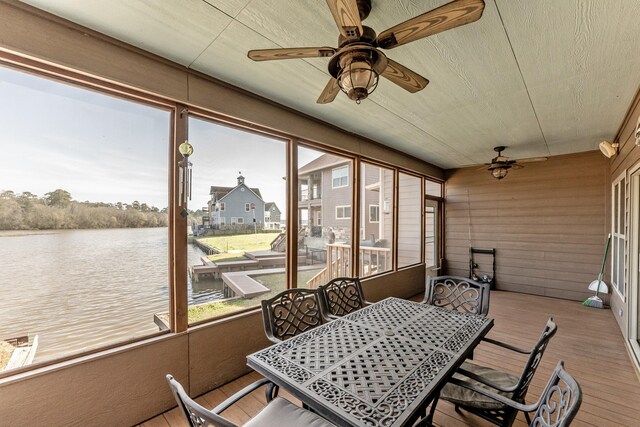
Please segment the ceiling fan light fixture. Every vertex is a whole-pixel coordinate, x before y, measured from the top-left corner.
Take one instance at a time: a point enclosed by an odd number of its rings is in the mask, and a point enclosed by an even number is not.
[[[492,176],[497,179],[500,180],[506,177],[508,173],[508,168],[502,167],[497,167],[492,169],[491,170]]]
[[[377,87],[379,79],[379,74],[375,71],[369,58],[352,58],[352,60],[345,65],[340,72],[337,79],[340,88],[349,98],[359,104],[363,100],[367,98]]]

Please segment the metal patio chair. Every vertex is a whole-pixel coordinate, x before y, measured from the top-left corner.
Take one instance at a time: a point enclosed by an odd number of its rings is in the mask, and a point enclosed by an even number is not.
[[[289,289],[282,292],[270,299],[262,301],[262,307],[264,327],[268,339],[274,343],[278,343],[322,324],[327,321],[323,308],[321,291],[316,289],[310,289],[299,288],[295,289]]]
[[[481,387],[477,387],[465,381],[453,379],[452,383],[497,402],[514,411],[523,411],[531,427],[564,427],[569,426],[580,408],[582,397],[582,392],[578,383],[564,368],[564,364],[561,360],[556,367],[540,398],[536,404],[526,405]],[[529,416],[530,412],[534,413],[532,420]]]
[[[369,304],[365,300],[363,292],[359,278],[339,277],[330,281],[319,288],[322,294],[327,316],[331,318],[336,318],[341,317],[364,307]]]
[[[446,308],[462,312],[487,316],[489,309],[489,303],[490,285],[487,283],[478,282],[468,278],[453,276],[442,276],[432,277],[428,276],[427,280],[424,298],[422,303]]]
[[[336,427],[332,423],[309,411],[295,405],[283,398],[273,396],[273,383],[266,379],[256,381],[233,395],[211,410],[205,408],[190,398],[182,386],[170,374],[166,377],[179,408],[185,417],[189,426],[194,427],[212,426],[219,427],[239,427],[220,414],[232,405],[261,386],[266,384],[267,404],[259,413],[246,423],[243,427],[292,427],[297,426],[326,427]]]
[[[511,426],[517,415],[517,409],[504,403],[500,400],[489,398],[486,394],[477,392],[478,388],[497,394],[524,405],[527,391],[550,340],[557,331],[557,326],[550,317],[538,341],[532,350],[523,350],[490,338],[484,338],[483,341],[529,357],[522,372],[519,377],[510,373],[500,371],[468,362],[464,362],[453,377],[451,381],[443,387],[440,398],[454,404],[457,411],[461,408],[500,426]],[[470,386],[460,387],[461,380]]]

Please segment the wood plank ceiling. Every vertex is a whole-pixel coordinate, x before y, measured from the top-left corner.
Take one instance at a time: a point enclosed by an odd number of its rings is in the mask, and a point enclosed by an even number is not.
[[[375,93],[358,106],[341,93],[332,104],[319,105],[315,102],[329,78],[326,58],[255,63],[245,57],[249,49],[308,46],[336,46],[338,32],[325,1],[271,0],[199,0],[163,1],[155,0],[23,0],[29,4],[220,79],[310,115],[445,168],[485,162],[494,156],[493,146],[508,145],[505,155],[517,158],[554,155],[594,150],[602,139],[613,139],[640,83],[640,2],[633,0],[487,0],[483,17],[478,21],[386,52],[389,57],[430,79],[431,84],[423,91],[412,95],[383,79]],[[365,24],[379,31],[446,3],[447,0],[373,0],[373,9]]]

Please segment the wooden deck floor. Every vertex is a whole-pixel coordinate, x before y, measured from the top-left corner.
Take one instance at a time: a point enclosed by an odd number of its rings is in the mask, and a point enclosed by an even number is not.
[[[610,310],[600,310],[584,307],[577,302],[506,292],[492,292],[490,317],[495,318],[495,325],[489,336],[527,349],[537,340],[549,316],[553,316],[558,326],[558,332],[552,340],[528,393],[527,402],[535,402],[559,359],[564,359],[566,369],[577,378],[583,389],[583,402],[573,426],[640,426],[640,383],[626,351],[621,333]],[[475,352],[474,362],[517,373],[523,367],[525,359],[508,351],[482,343]],[[452,405],[442,401],[437,408],[435,423],[440,426],[485,426],[490,424],[472,415],[455,413]],[[265,404],[264,394],[259,390],[225,412],[225,416],[234,422],[241,424],[257,413]],[[202,396],[196,400],[207,407],[213,407],[244,386],[259,378],[258,374],[251,373]],[[186,422],[176,408],[146,422],[141,426],[150,427],[185,426]],[[520,414],[515,426],[526,426],[525,418]],[[284,396],[299,404],[294,398],[282,391]]]

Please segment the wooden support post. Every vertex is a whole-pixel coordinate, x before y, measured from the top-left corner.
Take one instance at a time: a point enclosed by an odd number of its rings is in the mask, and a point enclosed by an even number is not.
[[[187,218],[180,214],[186,207],[182,206],[179,197],[180,192],[179,171],[179,162],[183,159],[178,148],[181,143],[188,139],[188,111],[185,105],[178,104],[173,114],[173,137],[171,143],[169,176],[170,174],[169,189],[170,198],[169,211],[169,258],[170,290],[170,325],[173,332],[181,332],[186,331],[188,324],[187,277]]]
[[[287,190],[286,207],[287,216],[286,235],[286,265],[285,269],[287,278],[287,286],[290,288],[297,287],[298,249],[298,211],[297,207],[298,191],[298,145],[296,140],[291,140],[287,142],[286,160],[287,166],[286,186]]]

